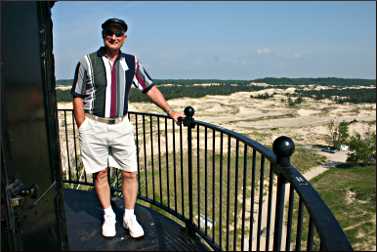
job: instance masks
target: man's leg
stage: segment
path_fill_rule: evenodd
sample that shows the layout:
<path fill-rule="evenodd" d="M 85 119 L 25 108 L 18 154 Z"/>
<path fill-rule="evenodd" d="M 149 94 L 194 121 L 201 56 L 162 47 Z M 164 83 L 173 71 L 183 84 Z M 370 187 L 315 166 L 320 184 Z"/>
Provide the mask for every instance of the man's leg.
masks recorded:
<path fill-rule="evenodd" d="M 108 181 L 108 168 L 107 168 L 95 174 L 95 187 L 96 193 L 102 208 L 105 209 L 109 208 L 111 206 L 110 201 L 110 187 Z"/>
<path fill-rule="evenodd" d="M 103 208 L 104 212 L 104 222 L 102 226 L 102 235 L 105 237 L 114 237 L 116 234 L 115 224 L 116 222 L 115 214 L 112 209 L 110 201 L 110 187 L 108 181 L 108 168 L 107 168 L 95 174 L 95 187 L 97 196 L 101 206 Z"/>
<path fill-rule="evenodd" d="M 123 223 L 124 227 L 130 231 L 130 235 L 134 238 L 138 238 L 144 236 L 144 232 L 142 227 L 137 221 L 134 212 L 135 204 L 136 202 L 138 189 L 137 172 L 129 172 L 123 171 L 122 176 L 123 174 L 123 182 L 122 189 L 124 197 L 124 201 L 125 211 L 123 219 Z"/>
<path fill-rule="evenodd" d="M 136 201 L 138 189 L 137 172 L 129 172 L 123 171 L 123 180 L 122 189 L 124 197 L 124 205 L 126 209 L 134 209 Z"/>

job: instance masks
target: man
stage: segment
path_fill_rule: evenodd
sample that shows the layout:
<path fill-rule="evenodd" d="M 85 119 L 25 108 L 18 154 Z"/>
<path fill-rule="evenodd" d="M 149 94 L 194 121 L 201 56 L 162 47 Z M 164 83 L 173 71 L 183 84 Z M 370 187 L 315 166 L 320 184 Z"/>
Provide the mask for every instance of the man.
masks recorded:
<path fill-rule="evenodd" d="M 73 104 L 74 116 L 78 127 L 82 161 L 87 173 L 95 173 L 95 190 L 101 206 L 104 210 L 104 221 L 102 227 L 102 236 L 107 237 L 114 237 L 116 233 L 115 225 L 116 219 L 110 203 L 110 188 L 107 177 L 108 167 L 114 167 L 122 170 L 123 183 L 122 188 L 125 210 L 123 218 L 123 227 L 129 229 L 130 235 L 134 238 L 142 237 L 144 233 L 143 229 L 137 220 L 134 211 L 138 188 L 137 179 L 137 170 L 136 149 L 132 126 L 127 118 L 129 89 L 133 85 L 144 92 L 150 99 L 176 121 L 183 116 L 183 113 L 173 111 L 168 104 L 164 97 L 153 83 L 150 77 L 140 62 L 135 56 L 121 52 L 121 48 L 126 39 L 127 24 L 122 19 L 112 18 L 105 21 L 102 25 L 102 35 L 105 46 L 93 53 L 85 55 L 78 63 L 75 72 L 75 76 L 71 91 L 73 98 Z"/>

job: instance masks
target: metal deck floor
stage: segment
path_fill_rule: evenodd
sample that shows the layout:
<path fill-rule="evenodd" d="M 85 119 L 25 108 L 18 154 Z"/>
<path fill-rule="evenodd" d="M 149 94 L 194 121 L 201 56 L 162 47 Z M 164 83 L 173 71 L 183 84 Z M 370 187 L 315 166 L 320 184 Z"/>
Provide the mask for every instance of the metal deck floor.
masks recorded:
<path fill-rule="evenodd" d="M 144 251 L 176 250 L 181 251 L 208 251 L 207 247 L 203 245 L 197 237 L 189 236 L 183 227 L 153 210 L 149 208 L 139 205 L 136 206 L 135 211 L 138 220 L 143 227 L 145 234 L 144 238 L 138 239 L 131 238 L 127 231 L 122 228 L 123 204 L 121 198 L 114 202 L 113 208 L 117 217 L 117 221 L 116 225 L 117 233 L 116 237 L 111 239 L 107 239 L 101 236 L 102 210 L 99 204 L 94 191 L 82 191 L 66 189 L 64 191 L 65 212 L 69 246 L 70 250 L 104 250 L 133 251 L 137 250 Z"/>

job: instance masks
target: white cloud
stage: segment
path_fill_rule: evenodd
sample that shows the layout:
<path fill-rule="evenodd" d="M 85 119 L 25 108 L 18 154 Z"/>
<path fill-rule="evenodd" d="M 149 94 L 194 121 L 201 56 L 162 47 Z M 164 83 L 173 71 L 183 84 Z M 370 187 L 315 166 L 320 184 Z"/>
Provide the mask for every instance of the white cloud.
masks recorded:
<path fill-rule="evenodd" d="M 260 55 L 265 55 L 273 53 L 271 52 L 273 51 L 269 48 L 260 48 L 258 49 L 257 50 L 257 54 Z"/>
<path fill-rule="evenodd" d="M 302 55 L 299 53 L 294 53 L 293 56 L 293 58 L 298 59 L 302 58 Z"/>

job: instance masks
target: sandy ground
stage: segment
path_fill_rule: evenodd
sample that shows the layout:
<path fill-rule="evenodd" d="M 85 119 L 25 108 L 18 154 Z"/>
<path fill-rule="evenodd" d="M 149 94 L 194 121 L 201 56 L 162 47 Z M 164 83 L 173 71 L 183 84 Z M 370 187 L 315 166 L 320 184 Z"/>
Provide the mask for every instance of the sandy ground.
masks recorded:
<path fill-rule="evenodd" d="M 362 134 L 366 132 L 369 127 L 375 128 L 376 120 L 376 104 L 337 104 L 330 100 L 321 100 L 319 101 L 308 98 L 304 98 L 304 102 L 296 107 L 289 107 L 286 102 L 287 98 L 287 94 L 292 94 L 295 88 L 289 88 L 285 90 L 278 90 L 269 88 L 264 90 L 256 92 L 240 92 L 225 96 L 207 96 L 200 98 L 186 98 L 172 99 L 169 102 L 173 108 L 179 111 L 183 111 L 186 106 L 192 106 L 196 111 L 194 117 L 198 120 L 209 122 L 247 135 L 251 138 L 257 140 L 266 145 L 271 145 L 274 139 L 282 135 L 290 136 L 296 144 L 319 144 L 326 145 L 328 132 L 327 125 L 332 120 L 339 122 L 343 121 L 352 122 L 349 126 L 351 135 L 357 132 Z M 153 112 L 162 113 L 161 109 L 149 102 L 147 103 L 130 103 L 130 110 L 144 112 Z M 253 98 L 253 96 L 263 93 L 276 94 L 270 98 L 265 100 Z M 71 103 L 59 103 L 57 108 L 72 108 Z"/>
<path fill-rule="evenodd" d="M 303 175 L 308 181 L 324 172 L 330 168 L 335 166 L 338 164 L 345 163 L 347 158 L 347 152 L 345 151 L 337 151 L 336 153 L 332 153 L 320 152 L 319 153 L 327 158 L 327 162 L 321 165 L 312 168 L 308 171 L 303 174 Z"/>

